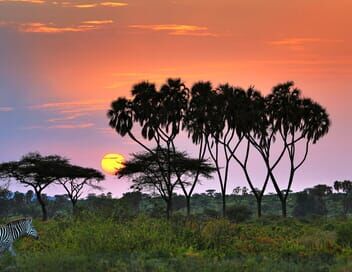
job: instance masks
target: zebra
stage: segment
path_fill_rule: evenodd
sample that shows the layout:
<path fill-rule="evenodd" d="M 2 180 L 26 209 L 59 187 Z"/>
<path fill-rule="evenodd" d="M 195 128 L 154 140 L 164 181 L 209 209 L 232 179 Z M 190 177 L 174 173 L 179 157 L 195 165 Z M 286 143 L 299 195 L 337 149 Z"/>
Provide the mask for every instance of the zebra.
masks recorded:
<path fill-rule="evenodd" d="M 24 236 L 29 236 L 35 238 L 37 241 L 39 238 L 38 234 L 32 223 L 32 218 L 24 218 L 22 219 L 16 220 L 9 223 L 5 225 L 0 225 L 0 255 L 4 253 L 4 252 L 8 250 L 12 256 L 16 256 L 13 246 L 14 241 Z"/>

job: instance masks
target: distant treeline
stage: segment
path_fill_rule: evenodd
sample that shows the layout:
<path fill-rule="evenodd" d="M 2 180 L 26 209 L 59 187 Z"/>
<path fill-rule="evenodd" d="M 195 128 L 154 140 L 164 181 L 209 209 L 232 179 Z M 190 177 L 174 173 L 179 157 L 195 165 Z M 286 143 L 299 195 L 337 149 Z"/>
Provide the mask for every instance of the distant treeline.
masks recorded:
<path fill-rule="evenodd" d="M 305 218 L 327 216 L 331 217 L 344 216 L 348 216 L 352 211 L 352 199 L 351 192 L 340 188 L 342 184 L 347 185 L 351 185 L 352 181 L 346 181 L 342 182 L 334 182 L 335 191 L 332 187 L 325 185 L 320 185 L 295 193 L 291 193 L 288 202 L 288 211 L 290 216 Z M 91 212 L 102 216 L 126 219 L 142 214 L 148 215 L 156 218 L 164 216 L 164 210 L 163 201 L 160 196 L 145 194 L 137 191 L 135 192 L 127 192 L 120 198 L 113 198 L 111 193 L 103 194 L 90 194 L 84 199 L 79 199 L 77 205 L 77 212 Z M 18 192 L 12 192 L 3 188 L 0 192 L 0 217 L 23 216 L 31 216 L 37 218 L 41 216 L 42 212 L 37 202 L 36 196 L 34 192 L 30 190 L 26 193 Z M 248 188 L 244 187 L 236 187 L 231 194 L 226 196 L 229 205 L 227 216 L 230 220 L 240 222 L 255 217 L 256 207 L 255 198 Z M 192 196 L 192 202 L 194 206 L 193 215 L 208 218 L 214 218 L 221 217 L 220 208 L 222 204 L 222 194 L 212 190 L 208 190 L 204 193 L 198 194 L 197 193 Z M 48 212 L 48 217 L 58 217 L 72 214 L 72 207 L 70 198 L 66 195 L 62 195 L 48 196 L 43 193 L 42 198 L 45 202 Z M 273 216 L 280 215 L 281 207 L 275 194 L 264 195 L 263 202 L 266 216 Z M 187 202 L 184 196 L 175 194 L 173 207 L 175 216 L 180 215 L 186 215 L 187 211 Z"/>

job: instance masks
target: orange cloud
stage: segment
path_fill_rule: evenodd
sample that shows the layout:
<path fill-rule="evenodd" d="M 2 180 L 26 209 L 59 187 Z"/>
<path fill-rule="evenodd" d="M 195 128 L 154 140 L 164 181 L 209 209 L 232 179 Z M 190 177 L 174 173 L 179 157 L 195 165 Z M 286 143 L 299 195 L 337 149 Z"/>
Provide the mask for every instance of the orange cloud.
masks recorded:
<path fill-rule="evenodd" d="M 20 24 L 18 28 L 18 30 L 22 32 L 33 33 L 45 33 L 49 34 L 73 32 L 84 32 L 94 30 L 96 30 L 100 28 L 104 25 L 113 23 L 113 21 L 111 20 L 103 20 L 99 21 L 85 21 L 80 24 L 76 26 L 57 26 L 52 23 L 47 24 L 38 22 Z"/>
<path fill-rule="evenodd" d="M 193 25 L 171 24 L 162 24 L 158 25 L 130 25 L 129 27 L 131 28 L 147 30 L 156 31 L 167 31 L 169 35 L 178 35 L 199 36 L 217 36 L 216 34 L 209 32 L 207 27 Z"/>
<path fill-rule="evenodd" d="M 93 20 L 91 21 L 83 21 L 82 24 L 96 25 L 109 24 L 113 23 L 113 20 Z"/>
<path fill-rule="evenodd" d="M 72 7 L 79 8 L 92 8 L 97 6 L 99 4 L 74 4 L 76 5 L 72 5 Z M 69 6 L 70 6 L 70 4 L 66 5 Z"/>
<path fill-rule="evenodd" d="M 80 27 L 61 27 L 55 26 L 52 24 L 47 24 L 36 22 L 32 23 L 25 23 L 20 25 L 19 29 L 21 32 L 38 33 L 55 33 L 74 32 L 81 32 L 86 31 L 89 29 Z"/>
<path fill-rule="evenodd" d="M 128 3 L 120 2 L 104 2 L 100 3 L 101 6 L 110 7 L 121 7 L 128 6 Z"/>
<path fill-rule="evenodd" d="M 123 7 L 128 6 L 128 3 L 123 2 L 119 2 L 107 1 L 108 2 L 94 3 L 82 3 L 74 4 L 70 2 L 65 2 L 61 4 L 65 7 L 71 7 L 85 9 L 99 7 L 114 7 L 112 8 L 119 7 Z"/>
<path fill-rule="evenodd" d="M 287 38 L 289 39 L 284 39 L 280 40 L 270 41 L 269 44 L 276 46 L 284 46 L 289 48 L 292 50 L 304 50 L 304 46 L 308 44 L 321 43 L 335 43 L 344 42 L 341 40 L 329 40 L 317 38 Z"/>
<path fill-rule="evenodd" d="M 47 1 L 41 0 L 0 0 L 0 3 L 23 3 L 38 4 L 42 4 L 46 2 Z"/>

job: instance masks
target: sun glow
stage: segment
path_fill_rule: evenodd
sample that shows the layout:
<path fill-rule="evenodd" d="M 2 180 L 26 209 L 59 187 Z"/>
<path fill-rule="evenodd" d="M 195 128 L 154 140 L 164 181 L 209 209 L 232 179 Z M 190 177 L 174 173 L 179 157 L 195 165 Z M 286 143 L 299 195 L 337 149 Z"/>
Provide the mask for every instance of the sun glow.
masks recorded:
<path fill-rule="evenodd" d="M 101 162 L 101 166 L 103 170 L 107 173 L 112 175 L 116 175 L 119 170 L 124 166 L 123 164 L 125 160 L 124 156 L 120 154 L 116 154 L 110 153 L 104 156 Z"/>

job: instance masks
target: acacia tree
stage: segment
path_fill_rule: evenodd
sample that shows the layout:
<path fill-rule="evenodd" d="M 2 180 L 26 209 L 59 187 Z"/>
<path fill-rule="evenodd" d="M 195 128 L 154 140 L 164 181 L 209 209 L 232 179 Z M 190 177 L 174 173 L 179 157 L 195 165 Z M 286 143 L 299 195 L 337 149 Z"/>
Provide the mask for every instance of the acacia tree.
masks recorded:
<path fill-rule="evenodd" d="M 0 175 L 0 198 L 1 200 L 2 196 L 6 196 L 8 192 L 9 181 L 4 181 L 5 177 L 1 177 Z M 1 204 L 0 207 L 2 206 Z"/>
<path fill-rule="evenodd" d="M 103 174 L 95 169 L 82 167 L 69 164 L 62 166 L 60 173 L 61 173 L 61 178 L 56 182 L 61 185 L 62 185 L 67 193 L 68 198 L 69 198 L 72 204 L 72 209 L 73 213 L 75 213 L 77 201 L 82 195 L 84 187 L 88 186 L 95 189 L 102 189 L 97 183 L 101 181 L 105 178 Z"/>
<path fill-rule="evenodd" d="M 27 187 L 31 187 L 34 191 L 37 199 L 41 207 L 42 211 L 42 218 L 44 221 L 47 220 L 47 213 L 45 200 L 43 198 L 43 192 L 47 187 L 60 179 L 61 177 L 60 169 L 65 166 L 68 162 L 68 160 L 57 155 L 43 156 L 38 153 L 30 153 L 22 157 L 20 161 L 14 161 L 0 164 L 0 175 L 7 178 L 15 180 Z"/>
<path fill-rule="evenodd" d="M 187 181 L 190 176 L 200 169 L 201 174 L 209 179 L 211 172 L 215 170 L 210 164 L 205 161 L 198 162 L 198 160 L 190 158 L 186 153 L 177 151 L 171 158 L 169 163 L 166 150 L 157 149 L 153 149 L 153 153 L 146 152 L 134 154 L 132 155 L 132 159 L 124 163 L 124 166 L 118 173 L 119 178 L 124 177 L 129 177 L 134 184 L 130 188 L 138 190 L 157 191 L 166 204 L 166 214 L 168 219 L 171 216 L 173 207 L 173 195 L 176 187 L 181 186 L 183 189 L 190 185 Z M 161 176 L 169 166 L 170 162 L 173 166 L 171 169 L 171 179 L 165 179 Z"/>
<path fill-rule="evenodd" d="M 348 213 L 352 206 L 352 181 L 346 180 L 342 181 L 335 181 L 334 184 L 334 189 L 338 192 L 342 191 L 344 195 L 343 204 L 343 215 L 346 216 L 347 216 Z"/>
<path fill-rule="evenodd" d="M 179 184 L 186 199 L 187 216 L 190 216 L 191 212 L 191 198 L 196 184 L 200 183 L 200 177 L 204 177 L 204 178 L 208 179 L 212 177 L 212 173 L 216 171 L 216 168 L 211 165 L 208 161 L 203 158 L 197 157 L 199 158 L 191 158 L 185 153 L 179 153 L 177 152 L 174 158 L 173 168 L 177 177 Z"/>
<path fill-rule="evenodd" d="M 294 82 L 288 82 L 274 87 L 272 93 L 267 96 L 265 100 L 265 109 L 262 114 L 266 118 L 260 119 L 265 125 L 254 135 L 248 134 L 247 136 L 252 145 L 259 151 L 265 163 L 267 170 L 276 192 L 281 202 L 283 216 L 287 217 L 287 201 L 297 170 L 303 165 L 307 158 L 310 145 L 315 144 L 329 131 L 330 123 L 329 117 L 325 109 L 317 103 L 301 97 L 301 91 L 294 87 Z M 278 183 L 277 177 L 274 173 L 274 169 L 284 156 L 287 153 L 289 164 L 289 175 L 286 187 L 282 191 Z M 272 160 L 271 155 L 272 147 L 275 142 L 280 144 L 279 138 L 281 141 L 283 150 L 276 161 Z M 300 159 L 297 159 L 297 155 L 301 147 L 304 151 Z"/>
<path fill-rule="evenodd" d="M 108 112 L 109 124 L 119 135 L 123 137 L 127 135 L 147 152 L 155 156 L 155 161 L 159 164 L 160 174 L 159 178 L 162 178 L 164 184 L 172 184 L 172 175 L 175 169 L 172 169 L 172 156 L 175 156 L 175 139 L 182 128 L 182 119 L 187 106 L 188 90 L 180 79 L 168 79 L 166 84 L 162 85 L 158 92 L 155 85 L 148 82 L 143 82 L 133 86 L 131 99 L 119 98 L 111 104 L 111 108 Z M 139 125 L 142 139 L 135 135 L 133 129 L 135 125 Z M 143 141 L 151 142 L 155 149 Z M 155 150 L 161 150 L 155 154 Z"/>

